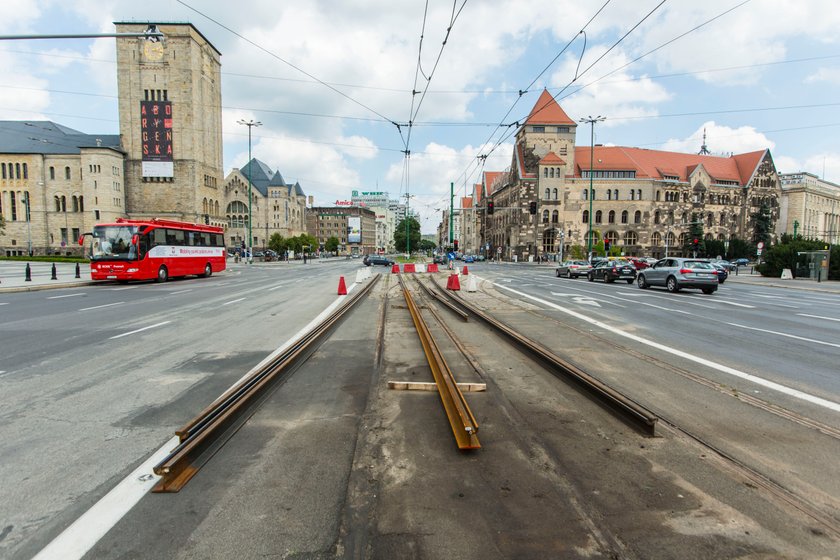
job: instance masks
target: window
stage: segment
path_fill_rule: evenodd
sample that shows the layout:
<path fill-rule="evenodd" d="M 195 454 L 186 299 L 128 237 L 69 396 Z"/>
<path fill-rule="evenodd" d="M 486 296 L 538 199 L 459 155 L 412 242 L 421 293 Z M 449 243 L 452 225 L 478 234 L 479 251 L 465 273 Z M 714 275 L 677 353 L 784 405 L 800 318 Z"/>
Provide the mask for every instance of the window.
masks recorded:
<path fill-rule="evenodd" d="M 544 168 L 544 178 L 548 178 L 548 168 Z"/>
<path fill-rule="evenodd" d="M 637 224 L 641 223 L 641 211 L 636 210 L 634 214 L 634 223 Z"/>
<path fill-rule="evenodd" d="M 628 211 L 624 210 L 621 215 L 621 223 L 623 224 L 627 224 L 628 222 Z"/>
<path fill-rule="evenodd" d="M 24 179 L 28 179 L 28 167 L 27 163 L 23 163 L 22 167 L 23 173 L 23 177 Z"/>
<path fill-rule="evenodd" d="M 71 179 L 71 170 L 69 166 L 66 166 L 65 169 L 65 179 L 67 179 L 67 180 Z"/>
<path fill-rule="evenodd" d="M 712 227 L 713 225 L 713 214 L 711 213 L 709 213 L 707 217 L 707 225 L 708 227 Z"/>
<path fill-rule="evenodd" d="M 612 191 L 609 189 L 607 189 L 607 200 L 612 200 Z"/>
<path fill-rule="evenodd" d="M 550 199 L 550 189 L 546 188 L 545 190 L 545 194 L 544 198 L 547 200 Z"/>
<path fill-rule="evenodd" d="M 554 200 L 559 200 L 558 195 L 558 189 L 556 188 L 554 189 L 553 190 L 553 196 Z"/>
<path fill-rule="evenodd" d="M 726 224 L 726 217 L 725 213 L 721 213 L 720 218 L 720 225 L 723 226 Z"/>
<path fill-rule="evenodd" d="M 641 189 L 637 189 L 637 200 L 642 200 L 642 191 Z"/>
<path fill-rule="evenodd" d="M 587 200 L 588 198 L 588 189 L 584 189 L 582 192 L 582 196 L 583 200 Z"/>
<path fill-rule="evenodd" d="M 631 200 L 635 200 L 635 192 L 632 188 L 630 191 L 631 194 L 630 197 Z"/>
<path fill-rule="evenodd" d="M 11 220 L 16 222 L 17 218 L 17 205 L 16 194 L 13 190 L 10 194 L 10 200 Z"/>
<path fill-rule="evenodd" d="M 589 221 L 589 212 L 588 210 L 584 210 L 582 216 L 582 223 L 588 223 Z"/>
<path fill-rule="evenodd" d="M 542 222 L 544 223 L 548 223 L 549 221 L 549 212 L 548 210 L 544 210 L 542 216 Z"/>
<path fill-rule="evenodd" d="M 559 212 L 558 210 L 554 210 L 552 213 L 552 215 L 551 222 L 555 224 L 559 222 Z"/>
<path fill-rule="evenodd" d="M 549 176 L 550 178 L 554 178 L 554 168 L 550 168 L 549 171 Z"/>
<path fill-rule="evenodd" d="M 602 211 L 598 210 L 595 214 L 595 223 L 599 223 L 598 224 L 602 223 Z"/>
<path fill-rule="evenodd" d="M 618 189 L 615 189 L 613 192 L 613 196 L 614 200 L 619 200 L 619 193 Z"/>
<path fill-rule="evenodd" d="M 545 131 L 545 126 L 533 126 L 532 128 L 532 132 L 537 133 L 544 133 Z"/>
<path fill-rule="evenodd" d="M 51 180 L 55 180 L 55 168 L 52 166 L 50 166 L 49 169 L 50 178 Z"/>
<path fill-rule="evenodd" d="M 636 232 L 630 231 L 625 233 L 624 238 L 624 245 L 628 246 L 631 245 L 636 245 L 638 242 L 638 238 Z"/>
<path fill-rule="evenodd" d="M 608 214 L 608 223 L 615 223 L 615 218 L 616 214 L 614 210 L 610 210 Z"/>
<path fill-rule="evenodd" d="M 661 245 L 662 240 L 661 235 L 659 232 L 654 232 L 651 236 L 651 245 L 653 246 L 657 246 Z"/>
<path fill-rule="evenodd" d="M 1 163 L 3 164 L 0 164 L 0 168 L 2 169 L 2 178 L 5 179 L 7 178 L 6 168 L 6 164 L 5 163 Z"/>
<path fill-rule="evenodd" d="M 570 130 L 568 126 L 558 126 L 557 128 L 557 132 L 560 133 L 569 133 Z"/>

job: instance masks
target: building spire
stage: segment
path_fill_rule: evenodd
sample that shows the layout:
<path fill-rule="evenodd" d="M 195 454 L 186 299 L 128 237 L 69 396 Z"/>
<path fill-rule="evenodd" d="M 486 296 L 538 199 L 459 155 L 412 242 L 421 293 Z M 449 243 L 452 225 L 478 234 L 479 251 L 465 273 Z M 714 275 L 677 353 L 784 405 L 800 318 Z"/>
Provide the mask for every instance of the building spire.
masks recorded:
<path fill-rule="evenodd" d="M 710 152 L 707 147 L 706 142 L 706 130 L 704 127 L 703 136 L 703 141 L 699 153 L 698 151 L 698 155 L 710 155 Z"/>

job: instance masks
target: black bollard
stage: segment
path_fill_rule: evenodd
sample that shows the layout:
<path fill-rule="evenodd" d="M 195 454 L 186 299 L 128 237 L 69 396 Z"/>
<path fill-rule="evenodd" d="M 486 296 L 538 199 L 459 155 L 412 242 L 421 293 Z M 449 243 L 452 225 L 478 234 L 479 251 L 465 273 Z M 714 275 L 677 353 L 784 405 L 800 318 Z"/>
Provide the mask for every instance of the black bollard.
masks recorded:
<path fill-rule="evenodd" d="M 81 278 L 80 273 L 80 268 L 79 263 L 76 263 L 75 270 L 75 278 L 79 279 Z"/>
<path fill-rule="evenodd" d="M 57 273 L 55 263 L 52 264 L 51 273 L 51 280 L 57 280 Z"/>
<path fill-rule="evenodd" d="M 26 264 L 25 275 L 25 281 L 30 282 L 28 281 L 32 281 L 30 264 L 28 263 Z"/>

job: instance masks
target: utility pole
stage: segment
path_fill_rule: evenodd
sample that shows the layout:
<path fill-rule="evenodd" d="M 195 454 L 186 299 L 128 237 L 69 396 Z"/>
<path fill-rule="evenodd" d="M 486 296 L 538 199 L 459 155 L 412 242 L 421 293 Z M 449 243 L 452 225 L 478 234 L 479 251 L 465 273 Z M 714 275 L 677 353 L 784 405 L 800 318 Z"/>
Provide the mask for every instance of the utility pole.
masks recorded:
<path fill-rule="evenodd" d="M 589 123 L 591 126 L 591 143 L 590 166 L 590 178 L 589 197 L 588 232 L 588 249 L 589 260 L 591 260 L 592 254 L 592 240 L 593 201 L 594 195 L 593 184 L 594 152 L 594 124 L 599 121 L 603 121 L 607 118 L 599 115 L 595 117 L 588 116 L 588 117 L 579 121 L 583 123 Z"/>
<path fill-rule="evenodd" d="M 450 182 L 450 199 L 449 222 L 449 241 L 450 247 L 453 243 L 454 239 L 454 234 L 453 230 L 454 224 L 454 182 Z"/>
<path fill-rule="evenodd" d="M 238 120 L 237 123 L 248 127 L 248 164 L 249 168 L 248 175 L 248 209 L 249 213 L 248 228 L 248 262 L 253 263 L 253 253 L 252 222 L 252 183 L 251 179 L 253 168 L 251 157 L 251 133 L 253 127 L 257 127 L 262 125 L 262 123 L 251 119 L 250 121 Z"/>
<path fill-rule="evenodd" d="M 413 195 L 407 193 L 405 194 L 406 202 L 406 215 L 405 219 L 406 227 L 406 251 L 407 257 L 410 257 L 410 229 L 409 225 L 410 213 L 410 199 Z"/>

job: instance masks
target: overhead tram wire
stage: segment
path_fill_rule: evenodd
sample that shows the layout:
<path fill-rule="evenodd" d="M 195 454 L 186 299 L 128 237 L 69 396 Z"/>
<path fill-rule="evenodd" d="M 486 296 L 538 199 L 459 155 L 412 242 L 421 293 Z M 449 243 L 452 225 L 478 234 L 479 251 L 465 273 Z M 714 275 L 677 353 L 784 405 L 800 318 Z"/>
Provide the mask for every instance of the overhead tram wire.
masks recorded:
<path fill-rule="evenodd" d="M 378 116 L 384 121 L 399 127 L 398 123 L 380 113 L 374 109 L 346 94 L 340 90 L 272 52 L 215 19 L 188 4 L 183 0 L 175 0 L 180 4 L 192 11 L 212 22 L 251 45 L 319 83 L 357 105 Z"/>
<path fill-rule="evenodd" d="M 481 145 L 483 147 L 488 144 L 499 129 L 503 127 L 510 128 L 513 124 L 504 125 L 504 122 L 516 106 L 523 96 L 556 61 L 574 42 L 580 34 L 585 34 L 586 29 L 612 0 L 607 0 L 583 26 L 579 32 L 575 34 L 544 69 L 538 74 L 524 90 L 519 90 L 518 95 L 506 113 L 488 137 Z M 473 161 L 466 168 L 456 179 L 457 181 L 463 176 L 465 186 L 473 172 L 483 168 L 487 158 L 495 149 L 499 144 L 497 142 L 488 154 L 481 154 Z M 581 60 L 585 49 L 585 44 L 581 54 Z M 475 170 L 470 169 L 473 165 L 477 166 Z M 481 161 L 481 165 L 475 165 L 477 161 Z"/>

